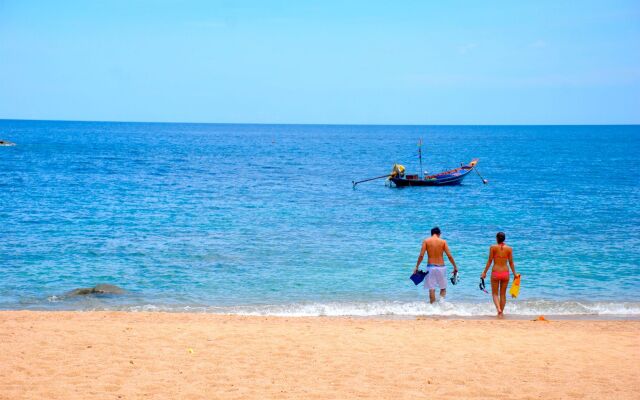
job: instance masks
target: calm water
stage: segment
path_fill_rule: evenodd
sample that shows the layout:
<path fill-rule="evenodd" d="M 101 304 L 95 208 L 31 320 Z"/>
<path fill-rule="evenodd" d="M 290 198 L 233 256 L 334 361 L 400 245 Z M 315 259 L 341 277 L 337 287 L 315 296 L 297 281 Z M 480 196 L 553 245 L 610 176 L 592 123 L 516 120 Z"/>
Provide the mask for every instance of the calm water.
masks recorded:
<path fill-rule="evenodd" d="M 413 315 L 417 314 L 478 315 L 493 313 L 490 297 L 477 289 L 478 278 L 497 230 L 504 230 L 515 251 L 516 268 L 524 275 L 521 296 L 506 309 L 519 314 L 557 314 L 640 315 L 640 126 L 533 127 L 379 126 L 308 126 L 57 122 L 0 120 L 0 138 L 17 142 L 18 146 L 0 148 L 0 309 L 155 309 L 293 315 Z M 450 289 L 446 304 L 426 305 L 426 293 L 408 280 L 422 240 L 433 225 L 440 225 L 461 270 L 462 283 Z M 410 173 L 418 170 L 416 141 L 424 138 L 425 169 L 434 172 L 480 157 L 479 170 L 491 183 L 484 186 L 477 175 L 469 175 L 460 187 L 394 189 L 376 180 L 352 189 L 351 181 L 388 173 L 394 161 L 404 163 Z M 62 295 L 69 290 L 101 283 L 115 284 L 127 290 L 126 295 L 71 298 Z"/>

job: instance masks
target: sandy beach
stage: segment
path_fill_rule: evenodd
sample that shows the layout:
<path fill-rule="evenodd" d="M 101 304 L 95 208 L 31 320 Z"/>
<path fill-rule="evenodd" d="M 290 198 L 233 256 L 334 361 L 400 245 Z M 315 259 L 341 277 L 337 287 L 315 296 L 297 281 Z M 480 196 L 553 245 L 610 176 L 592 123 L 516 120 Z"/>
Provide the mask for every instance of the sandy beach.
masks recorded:
<path fill-rule="evenodd" d="M 339 398 L 411 399 L 415 398 L 534 399 L 541 398 L 640 399 L 640 321 L 564 321 L 410 320 L 250 317 L 197 314 L 100 312 L 45 312 L 9 311 L 0 313 L 0 399 L 125 399 L 148 398 L 186 399 Z"/>

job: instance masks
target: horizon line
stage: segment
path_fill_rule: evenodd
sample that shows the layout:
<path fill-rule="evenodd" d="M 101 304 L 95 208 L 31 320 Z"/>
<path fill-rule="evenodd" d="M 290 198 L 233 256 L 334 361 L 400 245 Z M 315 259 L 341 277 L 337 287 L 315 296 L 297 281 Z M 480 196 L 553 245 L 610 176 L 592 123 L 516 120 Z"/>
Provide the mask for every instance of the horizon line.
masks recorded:
<path fill-rule="evenodd" d="M 303 126 L 639 126 L 640 122 L 636 123 L 594 123 L 590 124 L 572 123 L 517 123 L 475 124 L 471 123 L 455 124 L 450 123 L 442 124 L 420 124 L 410 123 L 408 124 L 394 123 L 304 123 L 242 122 L 196 122 L 174 121 L 144 121 L 122 120 L 104 120 L 62 119 L 46 119 L 12 118 L 0 118 L 0 121 L 50 122 L 110 123 L 127 123 L 150 124 L 183 124 L 206 125 L 280 125 Z"/>

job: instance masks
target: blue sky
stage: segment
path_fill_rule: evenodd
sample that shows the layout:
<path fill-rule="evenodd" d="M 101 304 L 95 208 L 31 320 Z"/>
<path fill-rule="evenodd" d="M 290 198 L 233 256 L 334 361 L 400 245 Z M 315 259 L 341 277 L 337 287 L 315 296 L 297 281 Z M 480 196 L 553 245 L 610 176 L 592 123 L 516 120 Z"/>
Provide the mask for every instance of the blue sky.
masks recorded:
<path fill-rule="evenodd" d="M 164 1 L 20 1 L 0 0 L 0 118 L 141 121 L 282 123 L 415 124 L 577 124 L 640 123 L 640 1 L 483 1 Z"/>

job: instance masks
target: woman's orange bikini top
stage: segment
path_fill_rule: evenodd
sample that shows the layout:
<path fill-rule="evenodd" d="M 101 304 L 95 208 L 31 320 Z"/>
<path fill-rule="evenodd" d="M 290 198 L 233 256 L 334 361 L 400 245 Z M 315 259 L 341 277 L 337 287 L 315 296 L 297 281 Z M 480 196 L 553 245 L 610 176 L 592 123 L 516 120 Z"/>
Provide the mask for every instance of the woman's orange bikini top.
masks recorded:
<path fill-rule="evenodd" d="M 507 260 L 509 258 L 507 257 L 498 256 L 497 253 L 497 251 L 496 254 L 495 253 L 494 258 L 498 258 Z M 505 244 L 504 242 L 498 244 L 500 248 L 500 250 L 503 250 L 503 248 Z"/>

